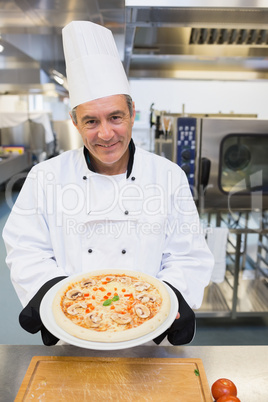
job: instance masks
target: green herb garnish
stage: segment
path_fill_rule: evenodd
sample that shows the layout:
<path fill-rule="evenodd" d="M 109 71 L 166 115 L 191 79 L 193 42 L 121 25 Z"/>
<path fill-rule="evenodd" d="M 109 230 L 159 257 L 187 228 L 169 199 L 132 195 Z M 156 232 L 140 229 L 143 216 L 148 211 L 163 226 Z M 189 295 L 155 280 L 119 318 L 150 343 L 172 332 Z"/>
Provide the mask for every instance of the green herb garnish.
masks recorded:
<path fill-rule="evenodd" d="M 119 296 L 117 295 L 116 295 L 111 299 L 109 298 L 107 299 L 103 302 L 103 306 L 108 306 L 112 304 L 112 302 L 118 301 L 119 300 Z"/>
<path fill-rule="evenodd" d="M 196 376 L 199 376 L 200 374 L 198 369 L 195 369 L 194 372 Z"/>
<path fill-rule="evenodd" d="M 107 306 L 111 305 L 112 301 L 112 299 L 108 299 L 103 302 L 103 306 Z"/>

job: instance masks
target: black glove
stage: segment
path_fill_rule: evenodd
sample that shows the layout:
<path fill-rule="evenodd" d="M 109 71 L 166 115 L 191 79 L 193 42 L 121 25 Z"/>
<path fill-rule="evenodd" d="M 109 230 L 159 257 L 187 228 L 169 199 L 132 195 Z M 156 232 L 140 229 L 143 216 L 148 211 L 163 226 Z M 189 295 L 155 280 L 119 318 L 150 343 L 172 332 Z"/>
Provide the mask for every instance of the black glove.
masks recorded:
<path fill-rule="evenodd" d="M 22 328 L 28 332 L 32 334 L 37 333 L 40 329 L 43 343 L 48 346 L 54 345 L 60 340 L 53 335 L 46 329 L 41 320 L 39 311 L 41 302 L 44 296 L 49 289 L 57 283 L 62 280 L 68 276 L 60 276 L 62 277 L 57 277 L 50 280 L 44 284 L 36 294 L 29 302 L 26 307 L 22 310 L 19 316 L 19 322 Z"/>
<path fill-rule="evenodd" d="M 194 336 L 195 332 L 195 314 L 189 306 L 179 291 L 171 285 L 169 283 L 165 282 L 175 293 L 178 299 L 179 303 L 179 308 L 180 318 L 175 320 L 171 326 L 161 335 L 154 339 L 154 341 L 158 346 L 162 341 L 167 335 L 167 337 L 169 342 L 173 345 L 183 345 L 191 342 Z"/>

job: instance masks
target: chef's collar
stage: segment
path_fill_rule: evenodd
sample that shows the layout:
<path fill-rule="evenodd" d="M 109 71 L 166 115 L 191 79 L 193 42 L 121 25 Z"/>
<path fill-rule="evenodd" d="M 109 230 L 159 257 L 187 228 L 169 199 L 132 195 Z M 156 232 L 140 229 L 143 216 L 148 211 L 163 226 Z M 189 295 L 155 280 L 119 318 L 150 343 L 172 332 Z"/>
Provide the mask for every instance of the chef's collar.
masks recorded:
<path fill-rule="evenodd" d="M 129 178 L 130 174 L 131 174 L 134 160 L 135 146 L 133 139 L 131 138 L 129 145 L 129 158 L 127 168 L 127 172 L 126 177 Z M 92 171 L 92 172 L 96 172 L 94 168 L 90 159 L 90 155 L 88 150 L 84 145 L 84 155 L 87 165 L 88 169 Z"/>

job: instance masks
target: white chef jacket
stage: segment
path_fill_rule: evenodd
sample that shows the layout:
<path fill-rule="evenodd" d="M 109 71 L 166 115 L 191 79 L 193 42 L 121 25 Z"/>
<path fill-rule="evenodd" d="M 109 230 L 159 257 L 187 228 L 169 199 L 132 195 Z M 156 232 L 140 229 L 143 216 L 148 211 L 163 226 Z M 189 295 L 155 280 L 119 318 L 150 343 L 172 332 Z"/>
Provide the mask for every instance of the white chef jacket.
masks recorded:
<path fill-rule="evenodd" d="M 200 225 L 199 218 L 189 187 L 187 179 L 180 167 L 166 159 L 136 147 L 131 175 L 122 174 L 113 176 L 100 175 L 89 170 L 83 153 L 83 148 L 65 152 L 58 156 L 38 164 L 31 169 L 4 228 L 3 235 L 7 251 L 6 261 L 11 271 L 11 280 L 24 307 L 46 281 L 58 276 L 68 276 L 100 269 L 120 269 L 141 271 L 156 277 L 171 284 L 178 289 L 192 308 L 200 308 L 204 289 L 209 282 L 213 266 L 213 258 L 208 248 Z"/>

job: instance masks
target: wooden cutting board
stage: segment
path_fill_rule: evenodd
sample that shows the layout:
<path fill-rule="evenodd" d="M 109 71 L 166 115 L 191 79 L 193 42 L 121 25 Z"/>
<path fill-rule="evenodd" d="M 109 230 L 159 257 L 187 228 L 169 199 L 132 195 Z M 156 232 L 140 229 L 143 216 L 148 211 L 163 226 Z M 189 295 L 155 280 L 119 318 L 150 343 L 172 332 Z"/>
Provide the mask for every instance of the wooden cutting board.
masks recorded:
<path fill-rule="evenodd" d="M 197 402 L 211 402 L 212 399 L 204 368 L 201 359 L 153 358 L 118 358 L 72 357 L 35 356 L 32 359 L 18 393 L 15 401 L 28 401 L 67 402 L 86 401 L 94 402 L 109 401 L 124 402 L 131 401 L 139 402 L 143 401 L 162 402 L 166 401 Z"/>

